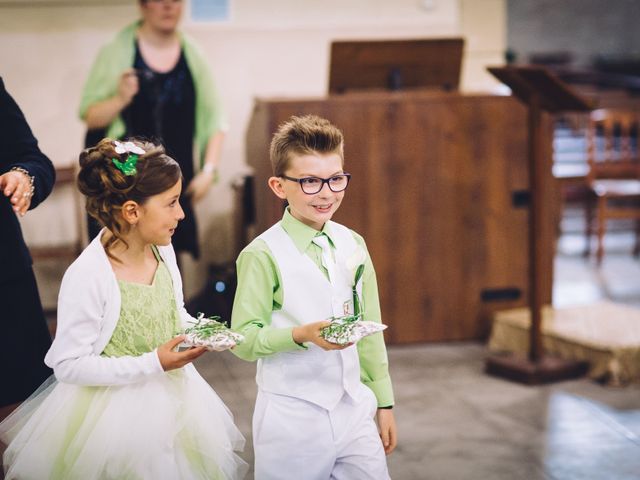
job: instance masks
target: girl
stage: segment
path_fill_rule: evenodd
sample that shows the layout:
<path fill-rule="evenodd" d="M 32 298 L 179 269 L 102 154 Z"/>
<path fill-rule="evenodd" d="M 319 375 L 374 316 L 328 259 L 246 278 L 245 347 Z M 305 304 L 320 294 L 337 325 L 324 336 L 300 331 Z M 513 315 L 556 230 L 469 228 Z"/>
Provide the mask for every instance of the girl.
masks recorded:
<path fill-rule="evenodd" d="M 234 479 L 243 477 L 247 465 L 232 451 L 243 447 L 244 441 L 225 405 L 190 363 L 206 351 L 202 348 L 174 351 L 184 337 L 172 337 L 192 319 L 184 308 L 181 281 L 170 239 L 184 214 L 178 200 L 181 192 L 181 172 L 177 163 L 158 146 L 138 141 L 121 143 L 106 139 L 81 154 L 78 186 L 87 199 L 87 210 L 104 228 L 65 273 L 59 295 L 57 335 L 44 361 L 56 374 L 0 426 L 0 440 L 9 445 L 3 458 L 7 479 Z"/>

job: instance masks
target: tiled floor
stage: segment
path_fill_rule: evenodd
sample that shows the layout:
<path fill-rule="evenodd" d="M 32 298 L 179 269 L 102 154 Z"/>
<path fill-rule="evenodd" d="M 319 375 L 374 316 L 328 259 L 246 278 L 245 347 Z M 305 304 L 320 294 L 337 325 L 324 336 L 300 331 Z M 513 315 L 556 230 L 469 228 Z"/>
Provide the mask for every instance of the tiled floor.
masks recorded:
<path fill-rule="evenodd" d="M 558 383 L 547 386 L 529 387 L 490 377 L 483 373 L 486 351 L 483 345 L 474 343 L 455 343 L 388 348 L 397 401 L 395 412 L 399 429 L 400 446 L 388 459 L 391 476 L 396 480 L 458 479 L 525 480 L 640 479 L 640 384 L 617 388 L 605 387 L 586 379 Z M 606 298 L 640 306 L 640 262 L 629 255 L 631 238 L 623 234 L 610 236 L 607 255 L 601 268 L 579 256 L 584 244 L 580 235 L 565 234 L 559 242 L 556 265 L 554 297 L 558 305 L 576 304 Z M 243 362 L 227 353 L 206 355 L 196 365 L 234 413 L 237 423 L 248 439 L 243 458 L 252 463 L 251 416 L 256 391 L 254 380 L 255 365 Z"/>
<path fill-rule="evenodd" d="M 640 387 L 636 385 L 617 389 L 607 388 L 585 379 L 538 387 L 528 387 L 487 376 L 483 372 L 486 351 L 482 345 L 468 343 L 451 345 L 431 345 L 388 348 L 397 401 L 396 413 L 400 442 L 398 449 L 388 458 L 392 478 L 400 480 L 441 479 L 577 479 L 640 479 Z M 198 367 L 234 413 L 238 425 L 247 438 L 247 446 L 242 456 L 251 463 L 252 459 L 250 422 L 255 392 L 253 365 L 242 362 L 230 354 L 212 354 L 198 362 Z"/>

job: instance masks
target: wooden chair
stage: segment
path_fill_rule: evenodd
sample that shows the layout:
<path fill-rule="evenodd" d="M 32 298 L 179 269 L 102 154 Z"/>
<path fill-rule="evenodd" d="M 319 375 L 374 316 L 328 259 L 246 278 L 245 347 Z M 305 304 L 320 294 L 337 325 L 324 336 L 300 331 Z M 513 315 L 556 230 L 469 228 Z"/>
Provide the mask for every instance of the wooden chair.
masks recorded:
<path fill-rule="evenodd" d="M 75 181 L 77 172 L 77 167 L 74 165 L 65 167 L 56 167 L 56 180 L 53 195 L 59 189 L 65 186 L 72 189 L 73 206 L 73 210 L 64 213 L 64 215 L 73 215 L 76 232 L 76 236 L 67 243 L 59 245 L 28 245 L 32 257 L 34 261 L 55 259 L 63 259 L 71 263 L 82 251 L 84 246 L 87 242 L 85 235 L 85 228 L 83 224 L 83 206 L 81 196 L 75 185 Z M 42 206 L 46 209 L 46 203 Z"/>
<path fill-rule="evenodd" d="M 603 242 L 608 219 L 630 219 L 635 220 L 636 243 L 633 251 L 635 256 L 640 253 L 640 158 L 638 152 L 638 141 L 640 121 L 640 114 L 636 111 L 617 109 L 600 109 L 591 111 L 587 133 L 587 157 L 589 168 L 587 179 L 589 190 L 585 211 L 586 215 L 586 246 L 585 257 L 590 255 L 591 236 L 595 229 L 597 240 L 596 260 L 600 264 L 604 254 Z"/>

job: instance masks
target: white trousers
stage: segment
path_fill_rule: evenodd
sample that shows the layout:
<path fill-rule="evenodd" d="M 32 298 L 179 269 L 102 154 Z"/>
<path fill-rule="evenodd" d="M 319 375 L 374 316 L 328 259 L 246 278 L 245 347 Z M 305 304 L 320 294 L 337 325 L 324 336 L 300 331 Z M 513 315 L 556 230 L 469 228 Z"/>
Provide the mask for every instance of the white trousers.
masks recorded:
<path fill-rule="evenodd" d="M 374 420 L 377 404 L 375 397 L 369 389 L 363 386 L 367 391 L 360 402 L 355 403 L 346 394 L 334 409 L 329 411 L 314 404 L 300 399 L 259 391 L 257 397 L 253 420 L 253 438 L 255 457 L 255 480 L 262 480 L 366 480 L 388 480 L 389 476 L 383 446 Z"/>

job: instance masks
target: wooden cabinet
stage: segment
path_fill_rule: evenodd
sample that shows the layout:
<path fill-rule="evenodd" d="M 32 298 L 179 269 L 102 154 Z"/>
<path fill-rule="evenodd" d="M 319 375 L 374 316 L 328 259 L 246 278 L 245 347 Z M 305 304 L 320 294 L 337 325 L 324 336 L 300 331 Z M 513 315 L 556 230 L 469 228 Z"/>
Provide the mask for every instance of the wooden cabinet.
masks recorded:
<path fill-rule="evenodd" d="M 345 133 L 345 170 L 353 175 L 343 203 L 334 219 L 364 235 L 376 268 L 384 323 L 390 325 L 386 337 L 389 343 L 429 342 L 486 338 L 490 327 L 490 315 L 494 310 L 527 305 L 527 164 L 526 109 L 512 97 L 468 96 L 452 93 L 380 93 L 351 94 L 312 100 L 257 100 L 247 134 L 248 163 L 255 169 L 255 195 L 257 207 L 257 231 L 261 232 L 281 218 L 283 205 L 267 188 L 267 179 L 271 174 L 268 152 L 271 136 L 279 124 L 291 116 L 312 113 L 328 118 Z M 548 225 L 548 242 L 540 249 L 545 263 L 544 299 L 551 300 L 552 256 L 554 232 L 550 214 Z M 553 199 L 551 171 L 549 162 L 548 199 Z"/>

